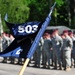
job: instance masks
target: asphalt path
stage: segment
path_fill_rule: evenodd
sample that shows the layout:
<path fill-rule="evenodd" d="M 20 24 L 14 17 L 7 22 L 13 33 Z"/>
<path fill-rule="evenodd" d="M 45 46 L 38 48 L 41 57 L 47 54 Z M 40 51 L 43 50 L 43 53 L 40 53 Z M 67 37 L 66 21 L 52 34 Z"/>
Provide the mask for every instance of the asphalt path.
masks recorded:
<path fill-rule="evenodd" d="M 63 70 L 64 71 L 60 70 L 48 69 L 39 68 L 31 67 L 27 67 L 26 70 L 25 70 L 23 75 L 75 75 L 75 68 L 72 68 L 72 70 L 68 72 L 67 72 Z M 18 75 L 20 70 L 21 70 L 22 66 L 23 65 L 17 65 L 4 63 L 0 63 L 0 75 Z"/>

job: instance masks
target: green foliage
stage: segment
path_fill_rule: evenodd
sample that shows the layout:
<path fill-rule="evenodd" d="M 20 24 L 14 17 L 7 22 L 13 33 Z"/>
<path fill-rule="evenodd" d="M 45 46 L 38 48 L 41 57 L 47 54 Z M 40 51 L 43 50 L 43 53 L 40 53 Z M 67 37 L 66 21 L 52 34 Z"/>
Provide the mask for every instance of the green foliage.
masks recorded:
<path fill-rule="evenodd" d="M 48 14 L 50 10 L 50 9 L 54 2 L 56 2 L 56 5 L 54 11 L 52 15 L 52 20 L 50 24 L 51 25 L 65 25 L 69 26 L 68 23 L 69 25 L 69 20 L 70 18 L 68 14 L 70 14 L 67 12 L 71 12 L 72 17 L 71 20 L 72 18 L 72 23 L 75 24 L 75 16 L 73 16 L 74 14 L 73 10 L 70 10 L 70 6 L 72 9 L 75 9 L 74 5 L 75 6 L 73 3 L 74 3 L 75 1 L 73 0 L 74 2 L 70 1 L 71 0 L 0 0 L 0 13 L 2 16 L 2 20 L 4 27 L 4 29 L 6 29 L 6 25 L 4 23 L 4 17 L 7 12 L 8 14 L 8 18 L 9 22 L 16 23 L 22 23 L 28 21 L 44 21 Z M 72 2 L 72 4 L 70 3 Z"/>
<path fill-rule="evenodd" d="M 56 4 L 57 2 L 58 7 L 62 6 L 64 3 L 64 1 L 62 0 L 55 0 Z"/>
<path fill-rule="evenodd" d="M 0 11 L 3 11 L 0 13 L 4 13 L 3 12 L 5 13 L 3 14 L 8 13 L 9 17 L 8 21 L 9 20 L 11 22 L 16 23 L 20 23 L 24 22 L 28 19 L 29 13 L 29 8 L 26 0 L 10 0 L 12 1 L 8 0 L 3 0 L 5 1 L 2 0 L 2 9 L 5 9 Z M 0 2 L 0 4 L 1 4 L 1 3 Z M 3 17 L 4 17 L 4 16 L 3 15 Z"/>
<path fill-rule="evenodd" d="M 0 0 L 0 12 L 2 16 L 2 20 L 5 30 L 6 28 L 6 26 L 4 24 L 4 17 L 7 12 L 8 16 L 8 21 L 14 23 L 22 23 L 26 21 L 28 19 L 29 15 L 29 10 L 30 10 L 28 6 L 29 2 L 25 0 Z"/>
<path fill-rule="evenodd" d="M 29 5 L 30 9 L 30 13 L 29 20 L 33 21 L 36 20 L 40 21 L 44 20 L 47 15 L 49 12 L 50 7 L 50 3 L 49 0 L 31 0 L 31 3 Z"/>

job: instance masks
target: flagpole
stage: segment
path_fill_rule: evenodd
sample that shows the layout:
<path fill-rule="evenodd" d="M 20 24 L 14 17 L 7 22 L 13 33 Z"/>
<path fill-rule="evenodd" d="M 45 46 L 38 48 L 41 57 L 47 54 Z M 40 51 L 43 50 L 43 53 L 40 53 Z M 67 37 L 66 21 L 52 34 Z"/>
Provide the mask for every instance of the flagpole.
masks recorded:
<path fill-rule="evenodd" d="M 56 2 L 55 2 L 51 9 L 49 14 L 45 21 L 42 25 L 42 26 L 35 39 L 30 49 L 30 52 L 28 53 L 26 61 L 25 61 L 23 66 L 22 66 L 21 70 L 18 75 L 23 75 L 24 71 L 25 70 L 30 59 L 29 59 L 33 54 L 37 45 L 39 40 L 41 39 L 38 39 L 42 37 L 41 36 L 44 32 L 45 30 L 45 29 L 49 23 L 51 19 L 51 17 L 50 17 L 54 8 L 56 4 Z M 37 42 L 37 40 L 38 40 L 38 41 Z M 32 50 L 33 50 L 33 51 L 32 52 Z M 40 35 L 40 34 L 41 34 L 41 35 Z"/>
<path fill-rule="evenodd" d="M 28 58 L 27 58 L 24 63 L 24 64 L 21 69 L 18 75 L 23 75 L 24 72 L 27 66 L 27 64 L 28 64 L 30 59 Z"/>

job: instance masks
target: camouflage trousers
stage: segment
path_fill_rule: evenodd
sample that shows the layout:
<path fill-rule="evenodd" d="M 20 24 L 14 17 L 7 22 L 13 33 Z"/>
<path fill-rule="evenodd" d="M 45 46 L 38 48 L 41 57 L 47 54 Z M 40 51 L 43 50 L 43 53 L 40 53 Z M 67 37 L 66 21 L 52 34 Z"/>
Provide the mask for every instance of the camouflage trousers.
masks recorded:
<path fill-rule="evenodd" d="M 59 49 L 57 50 L 53 50 L 53 58 L 54 66 L 56 69 L 58 64 L 60 68 L 62 65 L 61 55 L 61 51 Z"/>
<path fill-rule="evenodd" d="M 64 66 L 65 68 L 70 67 L 71 67 L 71 50 L 64 50 L 63 53 L 63 57 L 65 61 Z"/>

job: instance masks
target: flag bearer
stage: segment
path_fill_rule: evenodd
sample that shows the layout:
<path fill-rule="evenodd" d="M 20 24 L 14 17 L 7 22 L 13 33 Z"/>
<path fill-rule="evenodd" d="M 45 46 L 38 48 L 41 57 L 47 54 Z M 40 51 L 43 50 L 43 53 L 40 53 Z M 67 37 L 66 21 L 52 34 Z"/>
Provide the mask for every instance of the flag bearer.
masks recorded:
<path fill-rule="evenodd" d="M 41 66 L 41 58 L 42 48 L 43 42 L 43 38 L 41 36 L 41 39 L 36 49 L 35 54 L 36 54 L 35 57 L 36 57 L 35 60 L 35 66 L 40 68 Z"/>
<path fill-rule="evenodd" d="M 46 68 L 50 68 L 50 58 L 51 54 L 50 53 L 51 43 L 50 34 L 49 33 L 45 33 L 45 38 L 43 47 L 44 53 L 44 67 L 46 67 L 46 63 L 48 63 L 48 67 Z"/>

